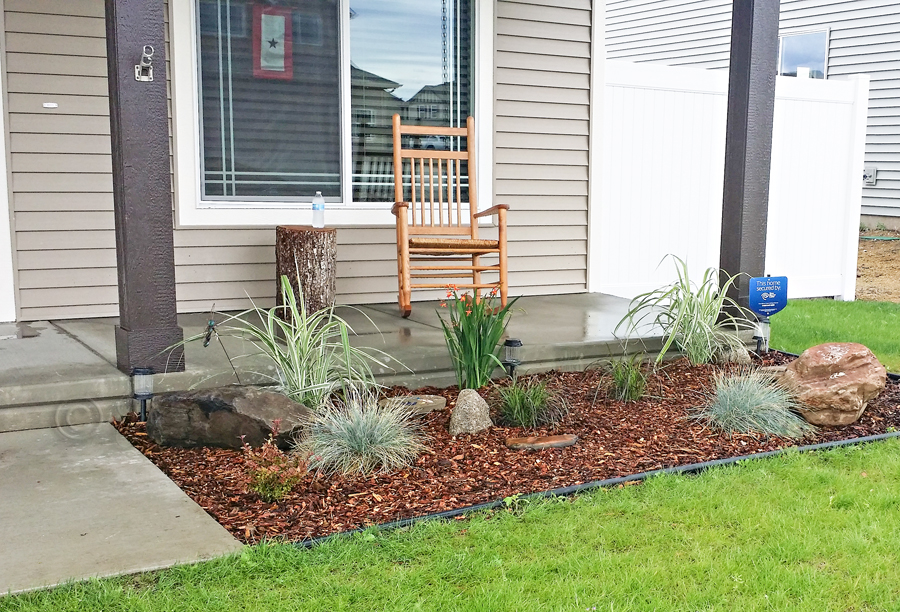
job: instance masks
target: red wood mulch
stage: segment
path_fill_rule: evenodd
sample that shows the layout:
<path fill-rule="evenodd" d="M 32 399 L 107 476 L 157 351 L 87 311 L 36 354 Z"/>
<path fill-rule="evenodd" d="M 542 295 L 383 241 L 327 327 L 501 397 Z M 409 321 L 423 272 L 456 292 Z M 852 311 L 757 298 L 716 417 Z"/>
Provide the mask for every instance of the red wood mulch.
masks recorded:
<path fill-rule="evenodd" d="M 576 446 L 534 452 L 509 450 L 504 443 L 506 438 L 527 435 L 521 428 L 494 427 L 482 433 L 451 438 L 448 433 L 449 410 L 431 413 L 421 420 L 429 449 L 407 470 L 371 478 L 307 476 L 282 502 L 268 505 L 246 491 L 241 452 L 209 448 L 184 449 L 160 447 L 146 437 L 142 424 L 127 421 L 116 425 L 130 441 L 222 525 L 242 541 L 252 543 L 264 538 L 307 539 L 370 525 L 493 501 L 518 493 L 530 493 L 657 469 L 772 450 L 795 444 L 808 444 L 880 434 L 900 427 L 900 384 L 894 382 L 869 406 L 859 422 L 845 428 L 825 428 L 799 442 L 753 435 L 735 435 L 733 439 L 685 418 L 690 408 L 700 403 L 716 366 L 693 367 L 682 360 L 669 365 L 651 378 L 646 399 L 628 404 L 606 399 L 603 389 L 594 397 L 603 378 L 598 371 L 541 374 L 551 387 L 564 393 L 572 407 L 570 414 L 558 427 L 537 434 L 575 433 L 580 439 Z M 417 392 L 445 395 L 451 407 L 458 390 L 426 388 Z M 787 358 L 774 353 L 766 363 L 782 362 Z M 390 395 L 407 393 L 405 388 L 392 388 Z M 490 399 L 490 389 L 480 392 Z"/>

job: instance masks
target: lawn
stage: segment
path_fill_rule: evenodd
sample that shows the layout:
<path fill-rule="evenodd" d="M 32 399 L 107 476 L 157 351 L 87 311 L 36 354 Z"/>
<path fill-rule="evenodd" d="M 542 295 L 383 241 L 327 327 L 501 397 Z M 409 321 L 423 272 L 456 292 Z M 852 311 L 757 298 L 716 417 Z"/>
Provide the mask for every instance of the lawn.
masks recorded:
<path fill-rule="evenodd" d="M 91 582 L 0 600 L 0 610 L 170 611 L 187 610 L 595 610 L 827 610 L 895 609 L 900 596 L 900 565 L 895 562 L 900 545 L 900 441 L 891 441 L 812 454 L 796 453 L 709 471 L 698 477 L 664 476 L 645 483 L 560 501 L 529 504 L 511 500 L 509 510 L 448 523 L 429 522 L 400 532 L 366 534 L 332 541 L 309 551 L 286 545 L 257 546 L 225 559 L 144 575 Z"/>
<path fill-rule="evenodd" d="M 900 304 L 888 302 L 874 302 L 862 301 L 846 302 L 823 299 L 809 300 L 791 300 L 786 309 L 771 318 L 771 347 L 798 354 L 809 347 L 826 342 L 857 342 L 868 346 L 887 368 L 889 372 L 900 373 Z"/>

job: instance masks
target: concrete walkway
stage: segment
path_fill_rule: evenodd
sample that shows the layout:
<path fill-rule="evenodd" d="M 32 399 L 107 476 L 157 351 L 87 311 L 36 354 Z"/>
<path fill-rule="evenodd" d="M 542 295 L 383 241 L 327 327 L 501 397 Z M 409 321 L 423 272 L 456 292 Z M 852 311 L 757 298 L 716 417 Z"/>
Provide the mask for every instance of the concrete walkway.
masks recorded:
<path fill-rule="evenodd" d="M 28 590 L 86 578 L 147 571 L 214 557 L 241 549 L 241 545 L 107 423 L 0 433 L 0 594 Z"/>

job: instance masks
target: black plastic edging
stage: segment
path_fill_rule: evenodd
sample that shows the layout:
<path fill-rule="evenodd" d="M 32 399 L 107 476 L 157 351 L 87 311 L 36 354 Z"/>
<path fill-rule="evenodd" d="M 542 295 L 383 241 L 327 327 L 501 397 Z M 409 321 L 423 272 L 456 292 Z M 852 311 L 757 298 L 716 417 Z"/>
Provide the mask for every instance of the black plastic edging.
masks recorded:
<path fill-rule="evenodd" d="M 640 482 L 652 477 L 667 474 L 699 474 L 711 468 L 730 465 L 743 461 L 755 460 L 773 457 L 792 452 L 809 452 L 857 445 L 900 437 L 900 431 L 882 434 L 796 447 L 788 447 L 777 450 L 661 469 L 565 487 L 524 495 L 519 499 L 530 500 L 568 496 L 583 492 L 612 487 L 631 482 Z M 350 536 L 373 528 L 379 531 L 387 531 L 411 526 L 417 523 L 432 520 L 451 519 L 481 511 L 494 509 L 505 506 L 503 499 L 453 510 L 413 517 L 392 522 L 337 533 L 292 543 L 296 547 L 309 548 L 332 539 Z"/>

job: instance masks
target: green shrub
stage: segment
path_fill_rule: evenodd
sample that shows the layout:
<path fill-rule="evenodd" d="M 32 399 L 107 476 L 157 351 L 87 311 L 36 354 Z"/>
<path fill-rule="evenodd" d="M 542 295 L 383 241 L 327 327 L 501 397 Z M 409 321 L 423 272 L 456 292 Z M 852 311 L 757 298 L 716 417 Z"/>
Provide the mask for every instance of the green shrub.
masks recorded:
<path fill-rule="evenodd" d="M 523 383 L 517 379 L 507 386 L 501 386 L 497 388 L 501 404 L 500 410 L 502 419 L 507 425 L 528 428 L 536 428 L 542 425 L 557 425 L 568 413 L 569 407 L 565 399 L 553 390 L 548 389 L 546 383 L 535 379 L 531 379 Z"/>
<path fill-rule="evenodd" d="M 738 433 L 760 433 L 788 438 L 802 438 L 816 429 L 794 412 L 800 406 L 789 390 L 779 383 L 770 375 L 757 371 L 745 371 L 735 375 L 719 373 L 715 376 L 715 391 L 708 395 L 706 405 L 697 408 L 694 417 L 729 434 Z"/>
<path fill-rule="evenodd" d="M 635 401 L 643 397 L 645 393 L 647 384 L 647 378 L 642 369 L 643 354 L 636 354 L 612 361 L 608 367 L 612 382 L 611 394 L 613 398 L 623 402 Z"/>
<path fill-rule="evenodd" d="M 376 349 L 362 349 L 351 346 L 349 338 L 353 331 L 349 324 L 334 312 L 334 306 L 311 312 L 307 310 L 302 293 L 295 295 L 287 276 L 281 276 L 281 288 L 284 305 L 266 309 L 255 306 L 236 315 L 226 316 L 218 329 L 223 334 L 247 339 L 257 350 L 257 354 L 265 355 L 273 362 L 278 377 L 272 377 L 286 395 L 314 410 L 318 409 L 327 396 L 346 387 L 375 386 L 371 363 L 385 367 L 391 356 Z M 207 337 L 204 333 L 185 340 L 189 342 Z"/>
<path fill-rule="evenodd" d="M 324 409 L 313 415 L 298 446 L 299 451 L 309 456 L 309 467 L 324 473 L 358 474 L 369 475 L 380 472 L 387 472 L 409 466 L 425 448 L 422 443 L 423 437 L 411 414 L 401 401 L 389 401 L 379 406 L 377 395 L 370 390 L 352 390 L 346 393 L 344 400 L 330 399 Z"/>
<path fill-rule="evenodd" d="M 660 362 L 673 344 L 695 365 L 711 362 L 720 349 L 735 349 L 743 345 L 737 333 L 743 329 L 754 329 L 749 313 L 726 295 L 729 288 L 736 283 L 739 275 L 726 278 L 723 286 L 719 288 L 719 271 L 715 268 L 707 269 L 699 285 L 690 280 L 686 262 L 670 254 L 676 265 L 678 279 L 669 285 L 637 296 L 632 300 L 630 310 L 616 326 L 616 332 L 624 326 L 629 334 L 645 330 L 652 324 L 662 329 L 665 339 L 656 361 Z M 739 315 L 727 312 L 726 308 Z"/>
<path fill-rule="evenodd" d="M 299 483 L 306 471 L 306 464 L 301 459 L 299 455 L 288 455 L 279 449 L 274 440 L 277 435 L 277 421 L 273 432 L 259 449 L 253 449 L 244 440 L 243 445 L 243 458 L 245 470 L 248 480 L 248 489 L 259 496 L 263 501 L 269 503 L 279 501 Z"/>
<path fill-rule="evenodd" d="M 499 357 L 499 342 L 506 328 L 510 314 L 510 309 L 518 298 L 509 301 L 505 307 L 500 308 L 496 306 L 496 288 L 487 295 L 477 300 L 467 293 L 459 295 L 455 286 L 451 286 L 447 293 L 447 300 L 440 305 L 449 309 L 449 322 L 439 315 L 447 347 L 452 360 L 459 388 L 477 389 L 489 383 L 495 367 L 503 367 Z"/>

